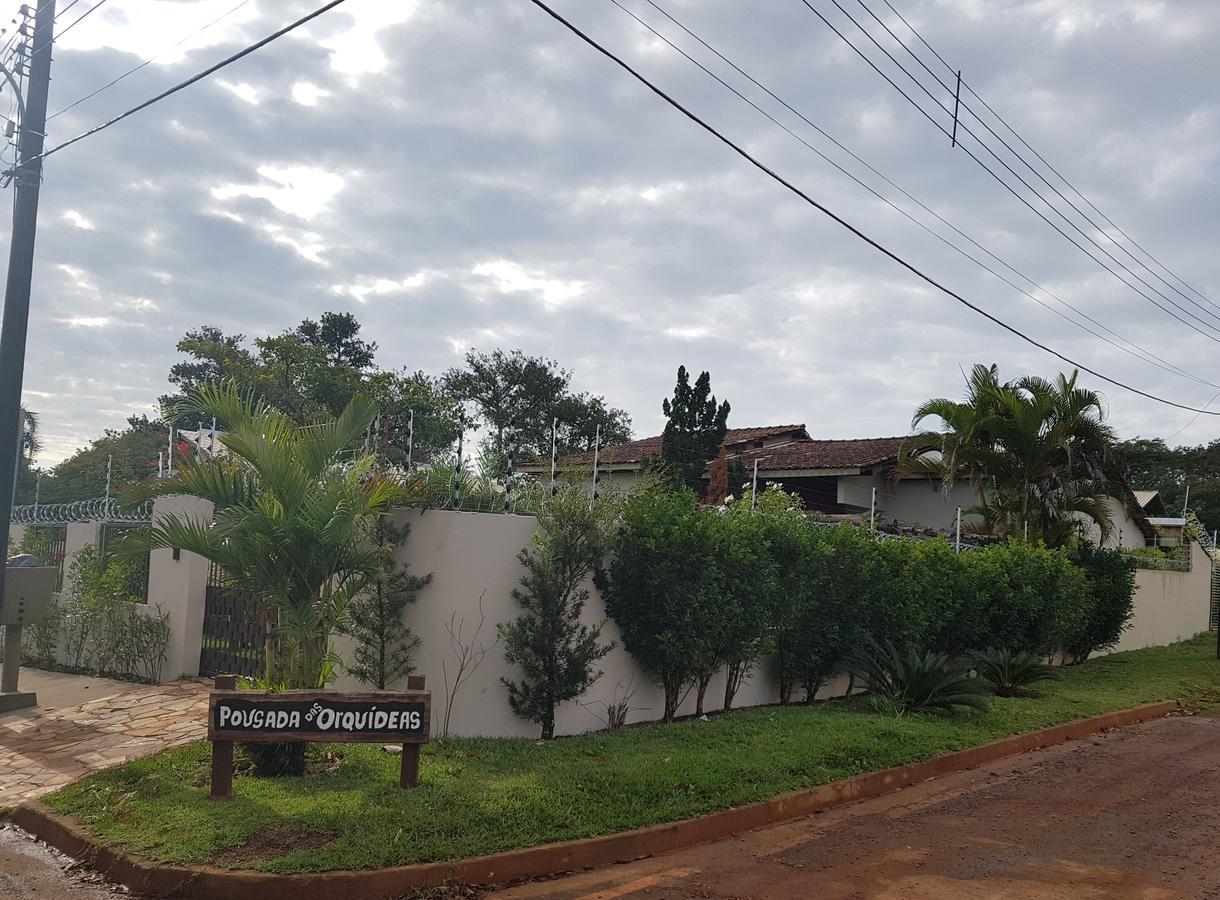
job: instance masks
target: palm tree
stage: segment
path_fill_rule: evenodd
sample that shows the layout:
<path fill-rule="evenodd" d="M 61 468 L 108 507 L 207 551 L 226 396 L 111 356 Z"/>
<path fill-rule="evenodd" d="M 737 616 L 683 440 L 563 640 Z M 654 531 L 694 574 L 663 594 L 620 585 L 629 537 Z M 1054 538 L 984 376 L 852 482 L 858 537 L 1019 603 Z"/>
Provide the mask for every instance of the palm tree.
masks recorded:
<path fill-rule="evenodd" d="M 348 600 L 366 586 L 377 570 L 376 545 L 370 534 L 377 517 L 402 496 L 402 483 L 375 468 L 373 455 L 353 450 L 377 412 L 367 399 L 355 397 L 336 419 L 298 427 L 288 415 L 242 392 L 233 381 L 201 385 L 188 394 L 175 412 L 194 417 L 215 415 L 230 425 L 220 440 L 226 451 L 204 460 L 183 460 L 172 479 L 156 479 L 133 490 L 132 499 L 187 493 L 210 501 L 216 506 L 213 524 L 171 514 L 158 520 L 140 542 L 144 548 L 183 548 L 217 563 L 235 584 L 256 594 L 274 626 L 267 645 L 265 679 L 269 688 L 319 688 L 330 678 L 335 660 L 329 649 L 330 635 L 344 617 Z"/>
<path fill-rule="evenodd" d="M 38 434 L 38 414 L 28 409 L 25 405 L 20 405 L 20 412 L 19 461 L 19 467 L 24 468 L 28 467 L 41 446 Z"/>
<path fill-rule="evenodd" d="M 1030 535 L 1058 547 L 1068 542 L 1087 520 L 1097 524 L 1103 542 L 1113 530 L 1106 500 L 1111 496 L 1125 497 L 1128 491 L 1112 449 L 1117 436 L 1106 423 L 1103 399 L 1095 392 L 1077 386 L 1077 372 L 1050 381 L 1030 375 L 1008 383 L 1000 383 L 997 366 L 976 365 L 967 379 L 967 396 L 961 403 L 940 397 L 926 402 L 917 409 L 911 427 L 917 431 L 928 418 L 939 418 L 945 429 L 921 431 L 907 440 L 900 458 L 898 475 L 925 474 L 939 478 L 946 493 L 961 478 L 967 479 L 979 493 L 979 504 L 966 511 L 981 518 L 986 529 L 1004 536 Z"/>

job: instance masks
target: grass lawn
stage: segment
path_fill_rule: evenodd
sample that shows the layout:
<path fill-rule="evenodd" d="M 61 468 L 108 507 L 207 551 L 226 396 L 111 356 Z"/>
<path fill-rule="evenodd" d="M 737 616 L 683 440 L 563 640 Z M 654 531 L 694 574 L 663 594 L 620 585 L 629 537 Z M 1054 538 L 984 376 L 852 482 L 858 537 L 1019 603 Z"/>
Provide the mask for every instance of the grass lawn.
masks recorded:
<path fill-rule="evenodd" d="M 566 738 L 544 744 L 528 740 L 466 739 L 433 742 L 424 749 L 421 787 L 410 792 L 397 789 L 399 758 L 371 745 L 331 745 L 314 763 L 321 773 L 305 778 L 270 780 L 237 777 L 233 802 L 208 801 L 209 744 L 202 742 L 100 772 L 45 798 L 49 806 L 86 824 L 100 839 L 157 861 L 206 862 L 284 872 L 371 867 L 458 858 L 671 821 L 768 798 L 787 791 L 923 759 L 1008 735 L 1153 701 L 1183 697 L 1203 706 L 1220 704 L 1220 663 L 1214 659 L 1214 638 L 1203 636 L 1177 645 L 1114 655 L 1066 671 L 1034 698 L 996 700 L 990 712 L 885 718 L 859 702 L 744 710 L 711 719 Z"/>

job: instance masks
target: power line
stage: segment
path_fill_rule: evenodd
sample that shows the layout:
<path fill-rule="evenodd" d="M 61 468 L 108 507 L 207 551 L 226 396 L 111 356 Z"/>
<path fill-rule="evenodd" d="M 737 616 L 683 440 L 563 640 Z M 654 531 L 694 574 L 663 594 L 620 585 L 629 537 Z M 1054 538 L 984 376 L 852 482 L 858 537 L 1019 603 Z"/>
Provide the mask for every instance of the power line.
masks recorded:
<path fill-rule="evenodd" d="M 1162 276 L 1155 272 L 1121 243 L 1113 238 L 1100 224 L 1068 197 L 1037 168 L 1029 162 L 1002 136 L 967 103 L 961 103 L 961 108 L 970 113 L 982 126 L 1043 183 L 1084 220 L 1135 263 L 1197 309 L 1220 321 L 1216 313 L 1200 304 Z M 864 0 L 855 1 L 936 81 L 948 92 L 954 90 L 931 70 L 927 65 L 873 10 Z"/>
<path fill-rule="evenodd" d="M 957 144 L 974 161 L 1015 197 L 1056 231 L 1126 286 L 1168 315 L 1212 341 L 1220 344 L 1220 337 L 1203 330 L 1164 306 L 1134 285 L 1096 256 L 1049 218 L 959 140 Z M 1125 271 L 1183 313 L 1205 327 L 1220 332 L 1216 326 L 1202 320 L 1154 288 L 1115 258 L 1091 237 L 1043 196 L 1006 162 L 1002 159 L 965 124 L 960 122 L 960 127 L 1017 179 L 1023 185 L 1084 238 Z M 815 15 L 948 138 L 951 133 L 883 71 L 840 30 L 807 0 L 801 1 Z M 910 78 L 949 116 L 950 111 L 908 70 L 887 51 L 848 13 L 844 12 L 884 54 Z"/>
<path fill-rule="evenodd" d="M 1203 320 L 1194 313 L 1186 309 L 1156 288 L 1105 249 L 1102 245 L 1042 194 L 1000 156 L 959 118 L 955 120 L 959 128 L 968 134 L 1002 166 L 1026 188 L 1060 218 L 1122 270 L 1186 315 L 1213 331 L 1220 331 L 1217 326 Z M 908 69 L 891 54 L 886 48 L 882 46 L 870 32 L 836 0 L 830 1 L 896 66 L 922 90 L 947 115 L 952 115 L 948 107 L 942 102 Z M 1090 253 L 1089 255 L 1104 268 L 1137 293 L 1154 303 L 1151 297 L 1141 291 Z M 810 0 L 802 0 L 807 8 L 813 11 L 825 22 L 825 17 L 812 6 Z M 1220 317 L 1209 310 L 1199 307 L 1205 313 L 1220 322 Z M 962 147 L 978 163 L 978 159 L 968 152 L 960 141 L 954 140 L 955 144 Z M 938 124 L 941 131 L 949 136 L 948 130 Z M 848 39 L 835 29 L 841 38 Z M 1197 307 L 1193 300 L 1186 298 Z M 993 177 L 998 177 L 989 169 Z M 912 99 L 904 93 L 908 100 Z M 948 87 L 940 82 L 943 87 Z"/>
<path fill-rule="evenodd" d="M 57 117 L 104 92 L 154 62 L 166 53 L 180 47 L 235 13 L 243 7 L 249 4 L 252 0 L 242 0 L 238 4 L 187 35 L 163 53 L 145 60 L 124 72 L 109 82 L 86 95 L 81 97 L 49 116 L 48 121 Z"/>
<path fill-rule="evenodd" d="M 1019 133 L 967 82 L 963 80 L 963 86 L 1024 146 L 1074 193 L 1128 241 L 1165 272 L 1202 299 L 1220 308 L 1218 304 L 1190 284 L 1165 265 L 1101 210 Z M 889 0 L 883 0 L 886 5 L 923 45 L 950 71 L 954 71 L 952 67 L 944 58 L 901 13 Z"/>
<path fill-rule="evenodd" d="M 529 0 L 535 5 L 595 50 L 616 64 L 649 90 L 755 167 L 844 228 L 933 287 L 1012 334 L 1059 359 L 1108 383 L 1149 399 L 1169 406 L 1210 415 L 1220 415 L 1220 413 L 1185 405 L 1144 391 L 1107 376 L 1064 355 L 1008 324 L 939 282 L 847 221 L 776 172 L 664 91 L 611 51 L 599 43 L 541 0 Z"/>
<path fill-rule="evenodd" d="M 1067 308 L 1140 351 L 1143 356 L 1109 339 L 1051 306 L 952 242 L 869 185 L 814 146 L 719 76 L 617 0 L 609 1 L 710 77 L 858 185 L 953 250 L 1042 307 L 1118 350 L 1165 371 L 1211 387 L 1220 386 L 1190 373 L 1163 359 L 1119 334 L 1048 290 L 992 252 L 899 186 L 826 132 L 760 82 L 755 79 L 684 25 L 653 0 L 645 0 L 655 9 L 810 126 L 913 202 L 1001 264 Z"/>
<path fill-rule="evenodd" d="M 347 0 L 331 0 L 328 3 L 262 39 L 250 45 L 153 97 L 41 153 L 36 159 L 44 159 L 55 153 L 102 131 L 192 85 L 282 37 L 345 2 Z M 24 161 L 22 165 L 26 165 L 33 159 Z"/>

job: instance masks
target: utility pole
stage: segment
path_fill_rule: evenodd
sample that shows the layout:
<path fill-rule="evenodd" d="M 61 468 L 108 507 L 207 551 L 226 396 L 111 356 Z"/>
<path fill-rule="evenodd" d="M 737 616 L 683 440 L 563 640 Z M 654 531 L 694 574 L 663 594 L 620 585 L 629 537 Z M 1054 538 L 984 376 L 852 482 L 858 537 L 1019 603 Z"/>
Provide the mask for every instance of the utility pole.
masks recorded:
<path fill-rule="evenodd" d="M 18 142 L 18 163 L 14 171 L 14 200 L 13 223 L 2 325 L 0 329 L 0 546 L 7 552 L 18 462 L 21 428 L 20 412 L 42 165 L 56 0 L 41 0 L 36 11 L 27 99 Z M 0 607 L 4 601 L 3 579 L 0 579 Z"/>

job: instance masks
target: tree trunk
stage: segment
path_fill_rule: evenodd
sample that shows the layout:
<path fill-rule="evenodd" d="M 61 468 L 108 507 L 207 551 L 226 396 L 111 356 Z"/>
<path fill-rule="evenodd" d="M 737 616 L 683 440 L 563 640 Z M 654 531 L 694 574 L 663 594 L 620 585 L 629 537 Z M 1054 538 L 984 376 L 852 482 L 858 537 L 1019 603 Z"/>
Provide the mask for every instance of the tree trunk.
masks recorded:
<path fill-rule="evenodd" d="M 541 738 L 544 740 L 550 740 L 554 738 L 555 724 L 555 709 L 553 705 L 546 710 L 543 716 L 541 724 L 542 728 Z"/>
<path fill-rule="evenodd" d="M 727 669 L 723 710 L 728 712 L 732 707 L 733 701 L 750 668 L 751 662 L 747 660 L 730 664 Z"/>
<path fill-rule="evenodd" d="M 674 720 L 679 702 L 682 684 L 680 683 L 663 682 L 664 695 L 664 710 L 662 722 L 666 723 L 670 723 Z"/>
<path fill-rule="evenodd" d="M 711 679 L 712 675 L 700 675 L 697 684 L 696 708 L 694 714 L 696 717 L 704 715 L 704 703 L 706 691 Z"/>

